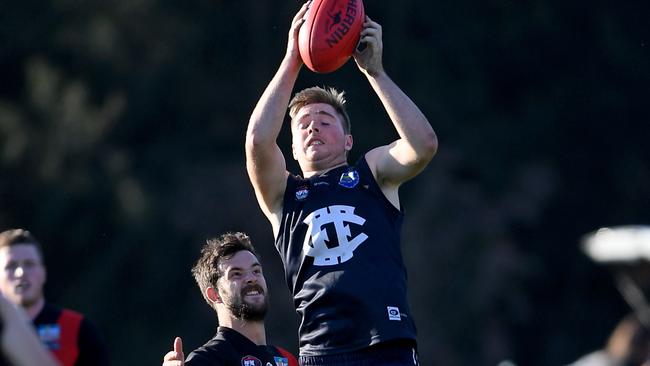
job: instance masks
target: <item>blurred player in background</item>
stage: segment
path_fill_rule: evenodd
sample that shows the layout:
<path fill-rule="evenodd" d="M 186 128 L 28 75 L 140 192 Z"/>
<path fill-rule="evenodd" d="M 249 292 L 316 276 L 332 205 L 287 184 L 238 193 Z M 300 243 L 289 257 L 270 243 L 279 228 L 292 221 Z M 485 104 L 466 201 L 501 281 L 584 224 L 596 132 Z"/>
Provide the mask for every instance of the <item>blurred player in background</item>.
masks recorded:
<path fill-rule="evenodd" d="M 105 366 L 109 364 L 107 349 L 97 329 L 86 317 L 79 313 L 71 310 L 59 308 L 46 302 L 43 289 L 46 279 L 46 269 L 43 261 L 41 245 L 30 232 L 22 229 L 12 229 L 0 233 L 0 291 L 8 300 L 21 307 L 32 321 L 42 342 L 54 355 L 59 361 L 62 366 Z"/>

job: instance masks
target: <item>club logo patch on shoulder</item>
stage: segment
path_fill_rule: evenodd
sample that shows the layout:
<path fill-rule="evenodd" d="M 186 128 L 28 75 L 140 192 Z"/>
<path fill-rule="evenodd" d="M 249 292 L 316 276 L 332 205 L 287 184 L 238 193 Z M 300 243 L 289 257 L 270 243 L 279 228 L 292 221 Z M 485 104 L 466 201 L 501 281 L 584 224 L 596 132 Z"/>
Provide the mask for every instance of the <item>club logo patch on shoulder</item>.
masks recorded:
<path fill-rule="evenodd" d="M 262 362 L 257 358 L 253 356 L 246 356 L 241 359 L 241 366 L 262 366 Z"/>
<path fill-rule="evenodd" d="M 43 324 L 38 326 L 37 331 L 38 335 L 40 339 L 46 346 L 50 351 L 55 351 L 60 349 L 60 345 L 61 331 L 59 324 Z"/>
<path fill-rule="evenodd" d="M 389 320 L 401 321 L 401 315 L 400 311 L 398 307 L 391 306 L 387 306 L 387 308 L 388 316 Z"/>
<path fill-rule="evenodd" d="M 300 201 L 304 201 L 308 196 L 309 194 L 309 190 L 308 186 L 301 186 L 297 188 L 295 194 L 296 200 Z"/>
<path fill-rule="evenodd" d="M 338 184 L 346 188 L 353 188 L 358 184 L 360 179 L 359 176 L 358 172 L 355 170 L 351 170 L 344 172 L 341 176 Z"/>
<path fill-rule="evenodd" d="M 276 366 L 288 366 L 289 364 L 288 358 L 275 356 L 274 359 Z"/>

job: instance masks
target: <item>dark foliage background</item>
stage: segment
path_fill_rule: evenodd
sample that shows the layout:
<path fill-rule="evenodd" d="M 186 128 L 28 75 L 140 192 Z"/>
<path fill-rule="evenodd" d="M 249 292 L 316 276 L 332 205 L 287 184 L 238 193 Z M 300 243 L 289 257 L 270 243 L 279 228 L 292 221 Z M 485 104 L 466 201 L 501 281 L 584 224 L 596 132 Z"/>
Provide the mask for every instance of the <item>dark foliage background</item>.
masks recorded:
<path fill-rule="evenodd" d="M 440 139 L 440 152 L 423 174 L 402 188 L 402 201 L 407 210 L 403 248 L 410 276 L 410 294 L 418 330 L 423 365 L 518 365 L 562 365 L 602 345 L 613 325 L 629 310 L 615 291 L 609 271 L 590 262 L 579 249 L 581 235 L 604 226 L 650 222 L 650 165 L 648 96 L 650 91 L 650 28 L 647 21 L 649 2 L 575 1 L 365 1 L 367 13 L 384 26 L 385 68 L 428 116 Z M 269 340 L 296 351 L 296 320 L 272 241 L 271 230 L 256 203 L 244 167 L 243 140 L 249 114 L 284 53 L 289 22 L 301 2 L 173 0 L 33 1 L 0 2 L 0 229 L 23 227 L 32 230 L 45 246 L 49 275 L 47 299 L 87 313 L 105 333 L 115 365 L 158 364 L 177 334 L 184 337 L 187 352 L 212 336 L 215 320 L 192 281 L 189 270 L 205 238 L 230 230 L 246 230 L 260 249 L 273 296 L 268 325 Z M 352 61 L 336 72 L 321 76 L 304 70 L 296 88 L 330 84 L 348 92 L 355 137 L 354 159 L 370 147 L 390 142 L 396 136 L 380 103 Z M 286 131 L 279 142 L 288 148 Z"/>

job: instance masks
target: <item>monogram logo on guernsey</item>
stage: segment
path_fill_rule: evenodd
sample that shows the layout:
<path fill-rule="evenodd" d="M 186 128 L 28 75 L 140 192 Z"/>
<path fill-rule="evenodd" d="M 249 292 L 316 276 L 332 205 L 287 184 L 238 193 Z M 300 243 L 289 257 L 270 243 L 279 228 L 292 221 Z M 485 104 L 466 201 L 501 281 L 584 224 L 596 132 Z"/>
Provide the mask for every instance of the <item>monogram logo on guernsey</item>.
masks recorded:
<path fill-rule="evenodd" d="M 367 221 L 362 217 L 354 214 L 355 207 L 343 205 L 334 205 L 316 210 L 308 215 L 303 222 L 308 225 L 308 229 L 303 246 L 303 249 L 306 255 L 314 258 L 314 265 L 319 266 L 323 266 L 334 265 L 345 262 L 353 257 L 353 251 L 369 237 L 365 233 L 361 233 L 352 239 L 349 223 L 361 226 Z M 331 229 L 334 228 L 334 233 L 330 237 Z"/>
<path fill-rule="evenodd" d="M 257 358 L 249 355 L 250 356 L 246 356 L 241 359 L 241 366 L 262 366 L 262 362 Z"/>

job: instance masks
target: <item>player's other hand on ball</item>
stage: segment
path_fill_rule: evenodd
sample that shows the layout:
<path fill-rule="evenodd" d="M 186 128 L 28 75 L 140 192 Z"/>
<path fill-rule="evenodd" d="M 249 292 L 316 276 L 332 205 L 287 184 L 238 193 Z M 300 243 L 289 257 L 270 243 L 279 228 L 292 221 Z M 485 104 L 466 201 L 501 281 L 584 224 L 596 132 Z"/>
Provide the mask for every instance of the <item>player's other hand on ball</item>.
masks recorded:
<path fill-rule="evenodd" d="M 311 4 L 311 0 L 309 0 L 303 4 L 292 20 L 291 27 L 289 33 L 286 55 L 290 58 L 301 64 L 303 62 L 300 55 L 298 43 L 298 37 L 299 31 L 302 26 L 305 22 L 305 18 Z"/>
<path fill-rule="evenodd" d="M 381 25 L 366 16 L 360 35 L 359 44 L 354 54 L 354 58 L 358 66 L 362 71 L 370 76 L 376 76 L 384 72 L 382 57 L 383 50 L 382 29 Z"/>

